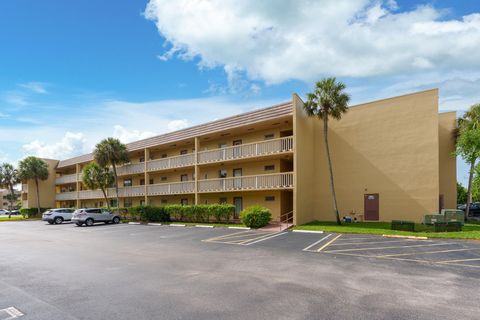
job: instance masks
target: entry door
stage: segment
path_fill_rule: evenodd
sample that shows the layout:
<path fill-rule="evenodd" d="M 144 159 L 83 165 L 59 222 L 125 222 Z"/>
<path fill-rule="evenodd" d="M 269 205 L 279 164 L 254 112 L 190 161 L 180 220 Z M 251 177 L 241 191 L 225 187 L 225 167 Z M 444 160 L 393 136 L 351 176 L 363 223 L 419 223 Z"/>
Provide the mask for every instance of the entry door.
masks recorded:
<path fill-rule="evenodd" d="M 379 194 L 365 194 L 364 197 L 364 219 L 367 220 L 374 221 L 378 221 L 379 219 Z"/>
<path fill-rule="evenodd" d="M 241 157 L 241 147 L 234 147 L 233 150 L 233 157 L 236 158 Z M 233 146 L 240 146 L 242 144 L 242 140 L 237 140 L 233 141 Z"/>
<path fill-rule="evenodd" d="M 242 197 L 234 197 L 234 204 L 235 208 L 234 215 L 234 219 L 238 219 L 240 215 L 240 213 L 243 209 L 243 201 Z"/>
<path fill-rule="evenodd" d="M 238 169 L 234 169 L 233 172 L 233 176 L 238 178 L 234 178 L 234 188 L 237 189 L 241 189 L 242 185 L 242 179 L 237 177 L 241 177 L 242 175 L 242 169 L 240 168 Z"/>

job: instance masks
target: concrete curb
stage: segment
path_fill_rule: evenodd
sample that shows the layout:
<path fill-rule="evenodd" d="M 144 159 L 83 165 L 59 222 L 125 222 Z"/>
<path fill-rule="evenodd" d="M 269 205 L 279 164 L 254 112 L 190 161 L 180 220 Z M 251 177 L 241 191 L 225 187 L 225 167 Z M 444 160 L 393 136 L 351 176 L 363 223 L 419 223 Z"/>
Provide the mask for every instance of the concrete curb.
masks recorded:
<path fill-rule="evenodd" d="M 183 224 L 169 224 L 169 226 L 178 227 L 184 227 L 187 225 Z"/>
<path fill-rule="evenodd" d="M 313 233 L 322 234 L 325 232 L 323 231 L 306 230 L 298 230 L 294 229 L 293 231 L 292 229 L 292 232 L 303 233 Z"/>
<path fill-rule="evenodd" d="M 138 222 L 128 222 L 129 225 L 139 225 L 142 223 Z"/>
<path fill-rule="evenodd" d="M 162 224 L 160 223 L 148 223 L 148 225 L 157 226 L 162 226 Z"/>
<path fill-rule="evenodd" d="M 234 227 L 230 226 L 230 227 L 227 228 L 230 229 L 234 229 L 245 230 L 249 230 L 252 228 L 246 227 Z"/>
<path fill-rule="evenodd" d="M 390 238 L 403 238 L 407 239 L 424 240 L 428 240 L 428 237 L 420 236 L 412 236 L 394 235 L 388 235 L 384 234 L 383 237 Z"/>
<path fill-rule="evenodd" d="M 214 226 L 212 225 L 195 225 L 195 227 L 202 228 L 214 228 Z"/>

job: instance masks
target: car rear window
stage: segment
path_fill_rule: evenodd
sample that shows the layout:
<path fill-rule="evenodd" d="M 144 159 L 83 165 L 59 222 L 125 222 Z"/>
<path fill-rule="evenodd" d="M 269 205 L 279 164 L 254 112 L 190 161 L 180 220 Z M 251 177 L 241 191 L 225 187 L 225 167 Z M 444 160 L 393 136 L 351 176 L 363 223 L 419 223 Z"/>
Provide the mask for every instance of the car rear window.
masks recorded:
<path fill-rule="evenodd" d="M 85 211 L 88 213 L 101 213 L 101 209 L 89 209 Z"/>

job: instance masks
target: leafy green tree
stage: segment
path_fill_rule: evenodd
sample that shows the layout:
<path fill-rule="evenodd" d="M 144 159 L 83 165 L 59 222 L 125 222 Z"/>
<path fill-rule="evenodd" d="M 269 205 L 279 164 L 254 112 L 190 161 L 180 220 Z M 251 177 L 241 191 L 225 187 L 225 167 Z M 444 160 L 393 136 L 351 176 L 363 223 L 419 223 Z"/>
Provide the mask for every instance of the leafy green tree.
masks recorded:
<path fill-rule="evenodd" d="M 6 197 L 10 204 L 9 207 L 10 212 L 9 215 L 9 219 L 11 216 L 11 212 L 14 208 L 14 204 L 17 198 L 15 193 L 14 186 L 19 183 L 20 183 L 20 179 L 18 175 L 18 171 L 11 164 L 7 163 L 3 163 L 0 167 L 0 186 L 6 189 L 11 193 Z"/>
<path fill-rule="evenodd" d="M 308 116 L 315 117 L 323 121 L 323 130 L 324 142 L 330 178 L 330 186 L 332 194 L 332 199 L 333 207 L 336 217 L 337 224 L 341 225 L 340 217 L 337 204 L 337 200 L 335 190 L 333 169 L 328 140 L 328 126 L 329 118 L 336 120 L 340 120 L 343 114 L 348 111 L 348 104 L 350 100 L 350 96 L 345 92 L 346 86 L 343 82 L 337 82 L 336 78 L 326 78 L 316 83 L 314 92 L 307 94 L 307 101 L 304 106 L 304 108 Z"/>
<path fill-rule="evenodd" d="M 119 206 L 118 183 L 117 166 L 130 162 L 129 161 L 128 151 L 126 145 L 122 144 L 118 139 L 112 138 L 111 137 L 101 141 L 97 144 L 93 153 L 95 161 L 102 167 L 106 167 L 111 166 L 113 171 L 116 196 L 117 210 Z"/>
<path fill-rule="evenodd" d="M 43 160 L 39 158 L 33 156 L 29 156 L 19 162 L 18 174 L 21 180 L 29 180 L 34 179 L 36 187 L 37 203 L 37 210 L 38 214 L 41 214 L 40 201 L 39 180 L 47 180 L 49 175 L 48 168 L 48 164 Z"/>
<path fill-rule="evenodd" d="M 112 185 L 114 181 L 114 177 L 111 171 L 107 168 L 101 166 L 94 162 L 92 162 L 83 168 L 82 173 L 82 182 L 88 189 L 93 190 L 100 189 L 102 192 L 108 208 L 110 209 L 110 205 L 107 197 L 106 190 L 108 188 Z"/>
<path fill-rule="evenodd" d="M 457 203 L 462 204 L 466 203 L 467 201 L 467 189 L 461 184 L 457 182 Z M 480 178 L 479 181 L 477 182 L 480 182 Z"/>

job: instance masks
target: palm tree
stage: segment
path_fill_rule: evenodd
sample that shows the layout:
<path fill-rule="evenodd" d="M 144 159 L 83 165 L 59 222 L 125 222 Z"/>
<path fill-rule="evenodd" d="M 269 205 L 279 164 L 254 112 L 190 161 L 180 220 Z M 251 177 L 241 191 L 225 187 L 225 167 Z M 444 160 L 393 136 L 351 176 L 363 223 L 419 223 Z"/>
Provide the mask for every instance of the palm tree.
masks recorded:
<path fill-rule="evenodd" d="M 48 168 L 48 164 L 41 159 L 33 156 L 30 156 L 19 162 L 19 167 L 18 172 L 20 179 L 24 180 L 28 180 L 33 179 L 35 180 L 37 199 L 37 210 L 38 214 L 41 214 L 40 203 L 39 180 L 47 180 L 49 175 Z"/>
<path fill-rule="evenodd" d="M 346 85 L 341 82 L 337 82 L 335 77 L 323 79 L 316 83 L 314 92 L 307 94 L 307 102 L 305 103 L 304 108 L 308 116 L 316 117 L 323 121 L 323 129 L 324 141 L 330 177 L 330 184 L 332 195 L 333 208 L 336 216 L 337 224 L 341 225 L 335 190 L 333 171 L 328 140 L 328 121 L 330 117 L 336 120 L 340 120 L 343 114 L 348 111 L 348 104 L 350 100 L 350 96 L 344 92 Z"/>
<path fill-rule="evenodd" d="M 20 179 L 19 179 L 17 170 L 11 164 L 7 163 L 3 163 L 0 167 L 0 186 L 10 191 L 10 196 L 6 198 L 10 201 L 10 208 L 9 219 L 11 216 L 11 212 L 14 207 L 14 203 L 16 199 L 16 195 L 14 190 L 14 186 L 19 183 L 20 183 Z"/>
<path fill-rule="evenodd" d="M 114 181 L 114 177 L 111 171 L 107 167 L 102 167 L 96 163 L 92 162 L 83 168 L 82 173 L 82 181 L 85 186 L 91 190 L 101 189 L 105 199 L 108 209 L 110 209 L 110 205 L 106 193 L 106 189 L 111 186 Z"/>
<path fill-rule="evenodd" d="M 107 138 L 98 143 L 95 148 L 94 153 L 93 151 L 95 160 L 100 166 L 105 167 L 111 166 L 113 170 L 116 195 L 117 212 L 119 209 L 118 182 L 117 167 L 118 166 L 129 162 L 128 152 L 126 146 L 117 139 L 113 138 Z"/>
<path fill-rule="evenodd" d="M 462 116 L 464 117 L 458 119 L 457 142 L 457 149 L 456 153 L 461 156 L 470 166 L 467 190 L 466 217 L 468 217 L 472 200 L 472 185 L 476 162 L 480 154 L 480 145 L 477 140 L 480 136 L 480 104 L 476 104 L 471 106 L 467 112 Z"/>

